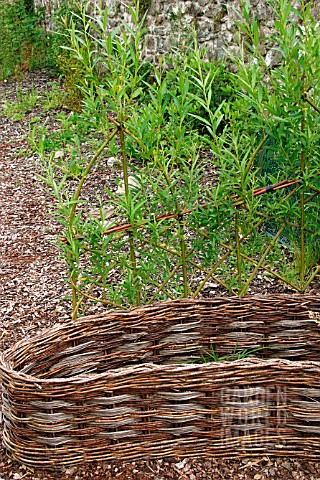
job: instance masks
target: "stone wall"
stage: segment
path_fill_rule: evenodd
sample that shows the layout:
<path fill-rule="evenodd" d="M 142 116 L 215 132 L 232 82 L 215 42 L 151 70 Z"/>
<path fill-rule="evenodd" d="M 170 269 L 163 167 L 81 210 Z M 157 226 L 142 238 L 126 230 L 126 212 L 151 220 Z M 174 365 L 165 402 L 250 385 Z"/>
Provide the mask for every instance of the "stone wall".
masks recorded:
<path fill-rule="evenodd" d="M 226 1 L 218 0 L 208 1 L 204 0 L 190 1 L 178 1 L 172 2 L 164 0 L 153 0 L 151 4 L 148 19 L 148 28 L 146 36 L 146 49 L 148 56 L 167 51 L 170 45 L 179 44 L 188 41 L 193 25 L 197 32 L 198 43 L 200 47 L 206 47 L 209 58 L 219 58 L 224 56 L 226 47 L 233 48 L 237 43 L 237 36 L 236 15 L 235 10 L 239 8 L 239 0 Z M 252 4 L 253 9 L 263 25 L 263 29 L 268 33 L 272 25 L 272 17 L 270 9 L 266 7 L 266 1 L 254 0 Z"/>
<path fill-rule="evenodd" d="M 154 61 L 161 55 L 167 53 L 174 46 L 183 46 L 188 44 L 192 37 L 192 30 L 196 29 L 199 47 L 206 47 L 209 59 L 225 57 L 225 49 L 231 50 L 237 50 L 238 38 L 238 29 L 236 25 L 237 16 L 235 12 L 240 9 L 239 0 L 140 0 L 141 9 L 147 9 L 144 56 L 149 60 Z M 269 37 L 272 31 L 273 15 L 267 0 L 251 0 L 251 9 L 259 20 L 262 37 Z M 104 5 L 110 9 L 110 28 L 115 27 L 119 22 L 119 17 L 129 21 L 128 11 L 124 4 L 121 0 L 102 0 Z M 50 13 L 59 0 L 35 0 L 36 4 L 45 6 Z M 316 18 L 320 19 L 320 4 L 318 0 L 313 1 L 313 12 Z M 267 60 L 270 65 L 273 60 L 266 43 L 260 47 L 267 56 Z M 92 0 L 92 5 L 98 0 Z M 124 3 L 134 3 L 130 0 Z"/>

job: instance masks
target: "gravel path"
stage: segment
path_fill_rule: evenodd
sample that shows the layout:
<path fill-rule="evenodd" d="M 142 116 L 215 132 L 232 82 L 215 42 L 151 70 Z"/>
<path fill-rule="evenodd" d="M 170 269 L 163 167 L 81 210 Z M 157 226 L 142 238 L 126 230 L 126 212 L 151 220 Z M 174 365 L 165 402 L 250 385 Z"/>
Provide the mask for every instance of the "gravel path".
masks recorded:
<path fill-rule="evenodd" d="M 49 214 L 49 198 L 41 187 L 40 182 L 36 175 L 34 157 L 23 157 L 28 147 L 27 135 L 28 136 L 31 116 L 36 115 L 35 110 L 19 122 L 15 122 L 5 117 L 0 116 L 0 188 L 1 210 L 0 235 L 0 272 L 1 276 L 0 295 L 1 331 L 1 346 L 5 347 L 28 334 L 32 334 L 43 327 L 51 325 L 61 317 L 65 306 L 60 305 L 64 289 L 63 281 L 64 269 L 58 258 L 58 252 L 54 245 L 54 239 L 59 229 Z M 5 98 L 12 98 L 11 92 L 15 90 L 15 84 L 3 83 L 0 88 L 1 102 Z M 38 78 L 34 74 L 28 81 L 40 90 L 46 86 L 47 75 L 43 75 Z M 27 88 L 26 80 L 19 88 Z"/>
<path fill-rule="evenodd" d="M 24 154 L 28 148 L 27 136 L 30 130 L 31 120 L 37 114 L 42 120 L 45 113 L 36 108 L 17 122 L 0 115 L 0 199 L 1 205 L 0 228 L 0 330 L 1 350 L 13 345 L 15 341 L 58 322 L 69 322 L 69 304 L 63 298 L 66 293 L 64 282 L 65 271 L 54 243 L 54 239 L 59 230 L 49 213 L 50 209 L 50 199 L 41 187 L 40 182 L 36 175 L 35 159 L 32 155 L 25 158 Z M 4 451 L 0 448 L 0 479 L 26 480 L 73 479 L 77 480 L 89 478 L 99 479 L 140 480 L 160 480 L 173 479 L 180 480 L 239 479 L 297 479 L 320 480 L 320 463 L 294 459 L 261 457 L 256 459 L 250 458 L 243 460 L 207 459 L 170 459 L 111 464 L 107 462 L 103 462 L 52 472 L 28 469 L 7 457 Z M 40 92 L 46 90 L 49 77 L 46 72 L 36 72 L 26 76 L 18 86 L 15 82 L 1 82 L 0 87 L 0 108 L 5 99 L 14 99 L 17 88 L 27 90 L 33 87 Z M 51 112 L 51 124 L 54 128 L 54 113 Z"/>

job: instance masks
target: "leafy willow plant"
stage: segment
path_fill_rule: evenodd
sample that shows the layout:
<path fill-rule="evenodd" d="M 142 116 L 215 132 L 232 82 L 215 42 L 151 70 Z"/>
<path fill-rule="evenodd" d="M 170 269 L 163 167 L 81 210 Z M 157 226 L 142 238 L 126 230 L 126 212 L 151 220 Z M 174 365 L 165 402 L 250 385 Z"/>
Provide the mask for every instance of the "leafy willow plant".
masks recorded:
<path fill-rule="evenodd" d="M 279 202 L 270 201 L 266 202 L 267 209 L 272 209 L 272 215 L 286 227 L 286 232 L 298 252 L 299 273 L 302 286 L 310 265 L 306 264 L 307 253 L 318 240 L 319 230 L 316 224 L 318 220 L 319 200 L 318 196 L 319 190 L 319 99 L 320 71 L 319 67 L 320 37 L 319 26 L 311 13 L 311 4 L 301 3 L 301 9 L 294 8 L 292 3 L 285 0 L 271 0 L 270 4 L 275 15 L 274 32 L 270 40 L 275 57 L 274 64 L 270 64 L 262 54 L 260 46 L 262 42 L 258 21 L 250 14 L 250 2 L 242 3 L 242 10 L 239 14 L 239 27 L 244 35 L 240 57 L 232 57 L 237 67 L 236 80 L 241 88 L 240 96 L 251 106 L 251 121 L 255 126 L 256 131 L 267 137 L 269 172 L 278 180 L 299 178 L 300 182 L 297 188 Z"/>
<path fill-rule="evenodd" d="M 306 250 L 303 246 L 310 228 L 317 199 L 317 171 L 318 153 L 313 151 L 318 134 L 317 117 L 318 85 L 311 83 L 311 72 L 308 77 L 309 90 L 290 76 L 297 74 L 296 63 L 302 62 L 298 47 L 295 62 L 285 56 L 277 67 L 270 69 L 257 47 L 258 23 L 251 19 L 248 5 L 244 4 L 241 28 L 247 38 L 232 81 L 220 65 L 209 64 L 193 38 L 193 50 L 189 50 L 175 63 L 173 55 L 159 60 L 159 64 L 152 66 L 141 59 L 145 19 L 139 12 L 139 2 L 134 9 L 128 6 L 132 20 L 113 30 L 109 30 L 108 9 L 93 11 L 93 5 L 78 3 L 65 22 L 68 39 L 62 47 L 80 75 L 73 77 L 82 99 L 81 121 L 97 134 L 84 156 L 79 142 L 70 136 L 74 157 L 67 148 L 64 155 L 48 154 L 49 147 L 44 136 L 40 136 L 38 148 L 43 164 L 43 178 L 56 199 L 56 215 L 62 226 L 60 247 L 68 267 L 72 294 L 73 317 L 83 313 L 94 302 L 113 307 L 137 305 L 167 298 L 199 295 L 211 279 L 233 293 L 246 294 L 259 271 L 264 270 L 298 289 L 305 288 Z M 304 274 L 300 265 L 300 285 L 279 268 L 288 257 L 279 244 L 282 235 L 293 222 L 300 228 L 300 249 Z M 83 191 L 87 182 L 94 182 L 96 172 L 107 176 L 106 159 L 111 156 L 120 160 L 121 168 L 117 181 L 111 181 L 95 200 L 86 198 Z M 293 190 L 265 200 L 256 189 L 296 175 Z M 266 153 L 277 158 L 279 172 L 261 174 L 261 156 Z M 281 53 L 286 43 L 281 29 L 288 28 L 289 12 L 277 27 L 274 41 Z M 269 214 L 280 224 L 271 240 L 263 230 Z M 312 21 L 308 10 L 300 15 L 307 28 L 311 28 Z M 250 113 L 245 123 L 235 109 Z M 306 51 L 315 45 L 315 38 L 310 36 Z M 66 119 L 62 119 L 65 133 L 69 127 Z M 300 43 L 306 30 L 299 29 Z M 205 178 L 209 170 L 212 180 Z M 316 275 L 315 270 L 306 282 Z"/>
<path fill-rule="evenodd" d="M 146 93 L 146 69 L 140 61 L 140 43 L 143 33 L 143 22 L 137 10 L 130 9 L 133 25 L 124 24 L 121 31 L 107 33 L 107 11 L 99 21 L 89 15 L 87 7 L 79 5 L 70 22 L 70 46 L 63 46 L 80 62 L 85 73 L 79 86 L 84 97 L 83 117 L 97 119 L 96 126 L 104 132 L 106 139 L 84 169 L 77 187 L 72 195 L 68 191 L 68 178 L 71 172 L 66 168 L 61 168 L 56 181 L 54 174 L 54 155 L 45 161 L 44 168 L 48 173 L 45 180 L 52 189 L 58 202 L 58 215 L 66 233 L 61 244 L 69 269 L 73 295 L 73 311 L 75 316 L 84 298 L 93 299 L 97 289 L 103 292 L 97 300 L 110 305 L 118 305 L 124 303 L 135 304 L 165 295 L 171 297 L 189 294 L 189 280 L 193 270 L 187 260 L 190 253 L 186 239 L 185 225 L 181 212 L 197 203 L 199 198 L 199 181 L 202 175 L 198 166 L 198 146 L 185 127 L 192 99 L 189 94 L 187 73 L 182 72 L 175 89 L 176 95 L 171 94 L 166 82 L 172 82 L 172 75 L 162 75 L 161 70 L 153 70 L 155 79 L 150 92 Z M 80 197 L 82 188 L 102 154 L 116 137 L 118 144 L 118 155 L 121 159 L 124 187 L 124 191 L 120 195 L 112 190 L 106 192 L 108 197 L 101 206 L 99 220 L 82 215 Z M 118 216 L 131 226 L 124 235 L 106 234 L 107 226 L 112 228 L 112 222 L 106 224 L 103 212 L 111 208 L 115 210 Z M 159 229 L 154 217 L 156 211 L 173 213 L 171 225 Z M 152 141 L 152 147 L 145 148 L 150 131 L 157 121 L 158 134 Z M 117 286 L 111 285 L 110 278 L 115 269 L 122 275 Z M 137 157 L 146 163 L 137 171 L 130 161 Z M 149 114 L 142 106 L 138 107 L 137 100 L 148 100 Z M 132 176 L 136 177 L 138 189 L 132 189 L 129 181 Z M 168 128 L 162 132 L 166 115 L 170 119 Z M 66 173 L 62 178 L 61 170 Z M 138 227 L 143 222 L 143 229 Z"/>

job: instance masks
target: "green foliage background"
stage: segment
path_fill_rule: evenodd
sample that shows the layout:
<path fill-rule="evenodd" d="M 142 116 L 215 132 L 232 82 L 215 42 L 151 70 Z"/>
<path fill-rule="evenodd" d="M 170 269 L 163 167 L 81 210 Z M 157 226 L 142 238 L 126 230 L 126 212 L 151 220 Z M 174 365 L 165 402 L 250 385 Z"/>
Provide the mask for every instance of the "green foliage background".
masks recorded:
<path fill-rule="evenodd" d="M 52 63 L 52 59 L 50 55 L 50 37 L 43 26 L 45 19 L 45 13 L 44 9 L 39 8 L 35 11 L 33 3 L 27 0 L 13 0 L 12 2 L 2 1 L 0 4 L 0 78 L 4 79 L 11 75 L 20 73 L 24 71 L 40 68 Z"/>

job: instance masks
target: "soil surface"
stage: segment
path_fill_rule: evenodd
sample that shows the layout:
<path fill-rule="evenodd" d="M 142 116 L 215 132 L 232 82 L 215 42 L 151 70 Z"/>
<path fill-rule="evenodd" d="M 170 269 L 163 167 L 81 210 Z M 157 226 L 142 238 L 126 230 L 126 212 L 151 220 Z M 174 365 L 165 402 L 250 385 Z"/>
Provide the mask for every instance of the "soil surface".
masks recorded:
<path fill-rule="evenodd" d="M 0 116 L 0 202 L 1 206 L 0 227 L 0 330 L 1 351 L 13 345 L 16 341 L 26 336 L 36 334 L 44 328 L 62 322 L 70 322 L 70 306 L 65 297 L 67 290 L 65 279 L 66 273 L 54 241 L 59 229 L 50 213 L 50 198 L 43 189 L 36 173 L 36 157 L 29 148 L 28 140 L 35 116 L 40 117 L 40 121 L 55 128 L 55 111 L 43 112 L 40 107 L 36 107 L 17 122 L 5 116 Z M 236 459 L 212 458 L 207 459 L 181 458 L 160 459 L 113 463 L 102 462 L 61 469 L 53 472 L 28 468 L 11 459 L 0 447 L 0 479 L 27 480 L 72 479 L 79 480 L 89 478 L 99 479 L 140 480 L 159 480 L 174 479 L 178 480 L 241 479 L 297 479 L 320 480 L 320 463 L 302 459 L 272 458 L 264 455 L 259 458 Z M 0 83 L 0 111 L 5 100 L 14 100 L 18 91 L 29 91 L 33 88 L 37 89 L 40 95 L 47 90 L 48 84 L 52 79 L 49 73 L 41 71 L 28 74 L 20 82 L 8 81 Z M 252 293 L 290 291 L 274 283 L 267 285 L 257 282 Z M 313 286 L 308 293 L 315 293 L 318 286 Z"/>

